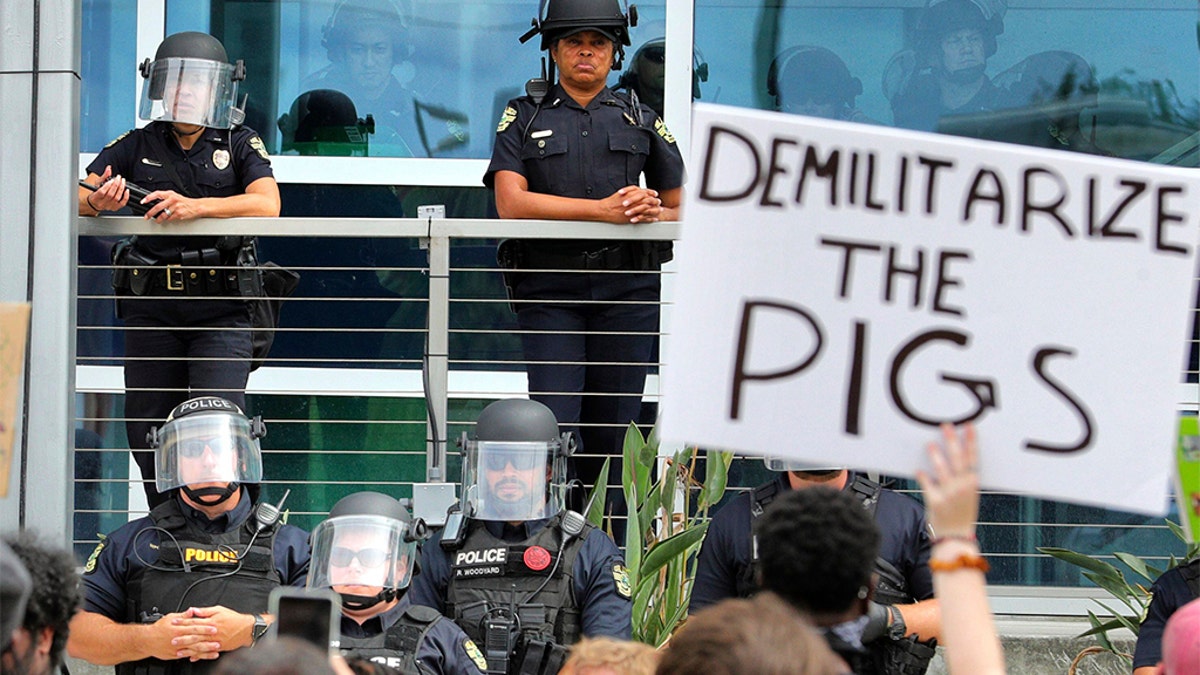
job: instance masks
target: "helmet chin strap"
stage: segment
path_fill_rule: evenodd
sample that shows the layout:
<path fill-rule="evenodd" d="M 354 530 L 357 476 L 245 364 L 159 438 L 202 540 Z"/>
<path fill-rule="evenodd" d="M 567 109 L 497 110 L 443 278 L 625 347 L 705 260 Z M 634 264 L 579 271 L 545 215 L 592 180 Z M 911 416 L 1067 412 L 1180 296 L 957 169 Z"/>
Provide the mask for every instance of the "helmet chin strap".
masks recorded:
<path fill-rule="evenodd" d="M 200 127 L 193 131 L 188 132 L 184 132 L 179 129 L 177 125 L 173 123 L 171 126 L 172 132 L 177 136 L 182 137 L 191 136 L 199 133 L 203 131 L 205 127 L 198 125 L 196 126 Z"/>
<path fill-rule="evenodd" d="M 396 598 L 400 594 L 398 590 L 385 588 L 378 593 L 372 596 L 365 596 L 346 593 L 339 593 L 344 607 L 352 611 L 359 611 L 371 608 L 382 602 L 390 602 Z"/>
<path fill-rule="evenodd" d="M 230 482 L 226 488 L 212 487 L 205 487 L 193 489 L 186 485 L 182 487 L 183 492 L 194 502 L 200 505 L 207 506 L 215 506 L 224 502 L 234 495 L 240 489 L 240 485 L 236 482 Z M 213 496 L 217 496 L 216 501 L 208 501 L 203 498 Z"/>

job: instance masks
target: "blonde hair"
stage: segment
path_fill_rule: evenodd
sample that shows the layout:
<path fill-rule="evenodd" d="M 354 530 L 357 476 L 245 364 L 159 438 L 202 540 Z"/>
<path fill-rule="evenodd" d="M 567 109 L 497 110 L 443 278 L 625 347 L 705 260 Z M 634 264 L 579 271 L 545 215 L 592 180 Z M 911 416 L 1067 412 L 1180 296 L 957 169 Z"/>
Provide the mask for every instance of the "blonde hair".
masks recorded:
<path fill-rule="evenodd" d="M 589 669 L 604 669 L 618 675 L 653 675 L 660 659 L 660 653 L 652 647 L 643 643 L 606 637 L 582 638 L 571 649 L 570 654 L 559 675 L 585 675 Z"/>

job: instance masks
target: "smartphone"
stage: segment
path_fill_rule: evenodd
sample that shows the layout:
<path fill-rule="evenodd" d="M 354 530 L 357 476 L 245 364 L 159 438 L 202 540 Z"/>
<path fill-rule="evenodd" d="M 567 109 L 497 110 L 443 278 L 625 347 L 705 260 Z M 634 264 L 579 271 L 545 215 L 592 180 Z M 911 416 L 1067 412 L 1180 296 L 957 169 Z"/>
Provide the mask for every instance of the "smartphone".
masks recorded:
<path fill-rule="evenodd" d="M 340 597 L 329 589 L 309 589 L 294 587 L 279 587 L 272 590 L 269 597 L 269 611 L 276 618 L 268 633 L 269 637 L 291 636 L 305 640 L 324 650 L 335 652 L 340 642 L 339 622 L 340 618 Z"/>

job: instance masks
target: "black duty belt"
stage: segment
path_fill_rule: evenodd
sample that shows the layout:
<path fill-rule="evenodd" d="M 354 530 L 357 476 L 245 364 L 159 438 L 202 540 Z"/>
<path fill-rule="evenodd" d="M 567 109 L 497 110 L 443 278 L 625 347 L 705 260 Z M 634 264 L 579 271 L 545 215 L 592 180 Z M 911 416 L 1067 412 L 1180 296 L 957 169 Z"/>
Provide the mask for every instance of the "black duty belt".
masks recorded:
<path fill-rule="evenodd" d="M 133 247 L 126 247 L 114 253 L 113 287 L 120 291 L 128 291 L 134 295 L 243 296 L 260 295 L 261 279 L 251 248 L 226 255 L 214 248 L 180 252 L 179 263 L 156 260 Z M 243 261 L 242 256 L 250 256 Z"/>
<path fill-rule="evenodd" d="M 645 269 L 641 265 L 640 255 L 635 257 L 632 244 L 623 242 L 597 250 L 576 253 L 540 250 L 531 247 L 526 250 L 521 263 L 523 268 L 528 269 L 606 270 L 635 269 Z"/>

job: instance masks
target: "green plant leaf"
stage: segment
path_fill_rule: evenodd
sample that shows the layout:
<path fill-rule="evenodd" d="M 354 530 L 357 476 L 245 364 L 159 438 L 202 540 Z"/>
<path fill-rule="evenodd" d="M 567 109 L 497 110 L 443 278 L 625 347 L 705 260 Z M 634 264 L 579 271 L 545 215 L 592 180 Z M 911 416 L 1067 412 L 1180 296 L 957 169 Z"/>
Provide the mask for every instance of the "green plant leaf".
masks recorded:
<path fill-rule="evenodd" d="M 647 473 L 638 471 L 641 452 L 645 444 L 643 436 L 635 424 L 630 423 L 626 430 L 623 447 L 622 482 L 626 495 L 627 505 L 637 505 L 642 503 L 645 492 L 644 490 L 639 491 L 641 480 L 638 473 Z"/>
<path fill-rule="evenodd" d="M 1119 570 L 1107 562 L 1067 549 L 1052 547 L 1038 547 L 1037 550 L 1068 563 L 1099 574 L 1116 578 L 1122 578 Z"/>
<path fill-rule="evenodd" d="M 646 575 L 652 574 L 676 557 L 684 554 L 692 546 L 699 543 L 702 539 L 707 529 L 707 523 L 701 523 L 684 530 L 675 535 L 657 543 L 648 550 L 642 562 L 641 574 Z"/>
<path fill-rule="evenodd" d="M 1114 552 L 1113 555 L 1141 577 L 1153 582 L 1157 576 L 1152 574 L 1148 568 L 1146 563 L 1140 558 L 1131 554 L 1122 552 Z"/>
<path fill-rule="evenodd" d="M 717 503 L 723 496 L 727 486 L 728 468 L 732 454 L 716 451 L 705 451 L 705 460 L 706 479 L 698 501 L 698 507 L 702 508 Z"/>
<path fill-rule="evenodd" d="M 588 496 L 586 517 L 589 522 L 599 528 L 603 528 L 603 521 L 606 508 L 607 496 L 607 478 L 598 482 L 593 487 Z M 607 477 L 610 469 L 611 457 L 606 457 L 598 476 Z"/>
<path fill-rule="evenodd" d="M 1096 635 L 1105 633 L 1110 630 L 1114 630 L 1122 627 L 1121 622 L 1115 619 L 1107 621 L 1102 621 L 1093 613 L 1089 609 L 1089 620 L 1092 624 L 1093 628 L 1078 635 L 1077 637 L 1084 637 L 1092 635 Z"/>

